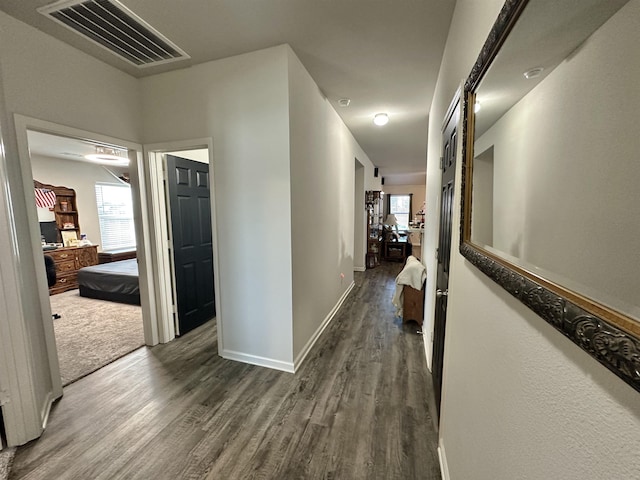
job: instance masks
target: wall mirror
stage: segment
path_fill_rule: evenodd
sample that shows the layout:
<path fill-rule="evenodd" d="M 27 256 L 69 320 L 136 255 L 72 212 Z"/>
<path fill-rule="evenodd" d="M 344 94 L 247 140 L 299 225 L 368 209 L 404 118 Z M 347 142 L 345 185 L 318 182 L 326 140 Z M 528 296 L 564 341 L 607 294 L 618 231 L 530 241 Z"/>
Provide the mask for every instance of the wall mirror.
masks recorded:
<path fill-rule="evenodd" d="M 461 253 L 473 264 L 640 392 L 640 111 L 640 56 L 636 51 L 640 41 L 640 0 L 507 0 L 465 85 L 465 108 Z"/>

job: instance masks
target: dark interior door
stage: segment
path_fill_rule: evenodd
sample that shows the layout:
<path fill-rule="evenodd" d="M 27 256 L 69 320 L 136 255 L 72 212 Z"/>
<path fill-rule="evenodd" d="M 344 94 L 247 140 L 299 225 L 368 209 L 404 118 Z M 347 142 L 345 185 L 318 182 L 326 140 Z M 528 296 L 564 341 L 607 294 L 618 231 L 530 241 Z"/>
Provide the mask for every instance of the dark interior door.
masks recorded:
<path fill-rule="evenodd" d="M 443 134 L 442 176 L 441 205 L 437 262 L 436 294 L 435 309 L 433 357 L 433 379 L 438 417 L 440 414 L 443 366 L 448 290 L 449 268 L 451 248 L 452 222 L 456 157 L 457 127 L 459 115 L 459 102 L 458 105 L 450 116 Z"/>
<path fill-rule="evenodd" d="M 170 220 L 173 240 L 173 256 L 175 272 L 176 294 L 179 334 L 183 334 L 202 324 L 215 316 L 215 306 L 211 214 L 209 165 L 178 157 L 166 155 L 168 192 L 171 216 Z"/>

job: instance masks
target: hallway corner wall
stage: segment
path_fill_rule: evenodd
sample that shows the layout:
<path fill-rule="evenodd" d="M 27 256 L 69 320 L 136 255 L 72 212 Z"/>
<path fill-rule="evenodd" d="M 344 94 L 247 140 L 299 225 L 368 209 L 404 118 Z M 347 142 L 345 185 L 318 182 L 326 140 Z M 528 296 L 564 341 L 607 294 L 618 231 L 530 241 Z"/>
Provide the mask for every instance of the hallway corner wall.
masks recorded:
<path fill-rule="evenodd" d="M 142 79 L 144 134 L 145 143 L 160 143 L 195 138 L 213 138 L 213 168 L 215 172 L 213 191 L 215 198 L 220 286 L 219 315 L 222 320 L 221 336 L 223 357 L 287 371 L 293 371 L 292 335 L 290 186 L 287 52 L 283 45 L 147 77 Z"/>
<path fill-rule="evenodd" d="M 337 303 L 353 284 L 354 274 L 354 219 L 355 159 L 364 166 L 364 189 L 371 189 L 378 179 L 374 178 L 374 166 L 332 106 L 293 51 L 287 45 L 289 76 L 289 108 L 291 188 L 291 213 L 294 358 L 298 364 L 315 340 Z M 364 221 L 364 193 L 362 199 L 362 217 Z"/>

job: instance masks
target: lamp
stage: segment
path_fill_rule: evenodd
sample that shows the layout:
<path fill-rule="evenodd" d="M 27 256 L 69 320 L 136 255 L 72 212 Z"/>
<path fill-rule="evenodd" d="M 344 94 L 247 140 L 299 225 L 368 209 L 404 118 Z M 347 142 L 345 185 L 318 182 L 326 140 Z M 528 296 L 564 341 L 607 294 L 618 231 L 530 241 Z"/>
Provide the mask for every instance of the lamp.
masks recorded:
<path fill-rule="evenodd" d="M 399 240 L 399 235 L 397 231 L 398 229 L 398 224 L 396 216 L 393 214 L 388 214 L 384 222 L 384 225 L 389 226 L 392 233 L 396 240 Z M 395 226 L 396 231 L 394 233 L 393 228 Z"/>
<path fill-rule="evenodd" d="M 393 214 L 388 214 L 384 222 L 385 225 L 392 226 L 396 226 L 396 228 L 398 224 L 396 216 Z"/>

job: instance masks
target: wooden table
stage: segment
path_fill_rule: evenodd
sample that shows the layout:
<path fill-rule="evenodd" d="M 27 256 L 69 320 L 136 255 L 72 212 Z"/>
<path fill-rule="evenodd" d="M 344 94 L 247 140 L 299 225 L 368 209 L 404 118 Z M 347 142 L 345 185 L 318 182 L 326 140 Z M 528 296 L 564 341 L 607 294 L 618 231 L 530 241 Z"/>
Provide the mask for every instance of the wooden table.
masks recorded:
<path fill-rule="evenodd" d="M 407 240 L 399 240 L 395 241 L 384 241 L 383 257 L 385 260 L 396 261 L 404 262 L 411 253 L 412 249 L 411 243 Z"/>
<path fill-rule="evenodd" d="M 88 266 L 97 265 L 98 261 L 97 245 L 92 246 L 59 248 L 54 250 L 46 250 L 43 253 L 52 257 L 56 268 L 56 282 L 49 290 L 50 295 L 61 293 L 69 290 L 78 288 L 77 277 L 77 272 L 80 268 Z"/>

